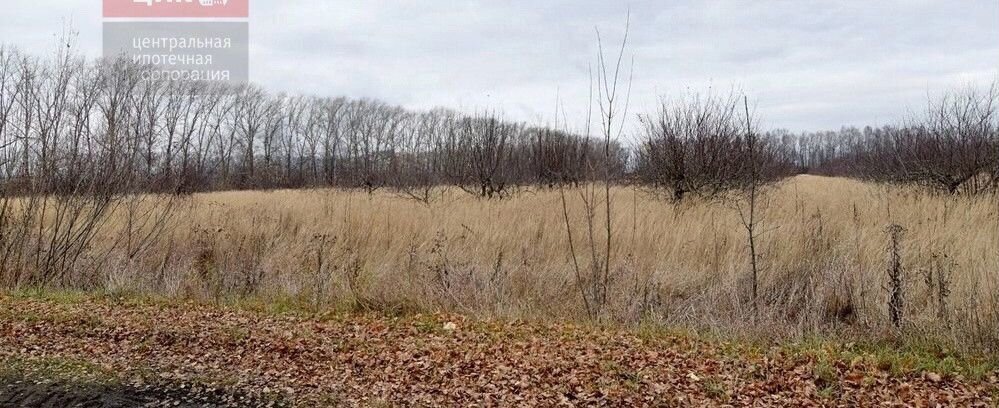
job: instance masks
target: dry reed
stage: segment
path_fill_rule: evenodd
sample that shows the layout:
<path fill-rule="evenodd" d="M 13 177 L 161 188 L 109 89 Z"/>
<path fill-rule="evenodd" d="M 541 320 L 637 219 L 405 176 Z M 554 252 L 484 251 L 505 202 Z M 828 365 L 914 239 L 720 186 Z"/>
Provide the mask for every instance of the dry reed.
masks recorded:
<path fill-rule="evenodd" d="M 613 265 L 607 319 L 626 323 L 647 322 L 732 331 L 803 334 L 841 330 L 893 333 L 888 311 L 890 258 L 899 256 L 906 301 L 902 331 L 987 343 L 995 332 L 999 303 L 995 284 L 999 275 L 999 218 L 994 197 L 954 197 L 861 183 L 855 180 L 800 176 L 784 182 L 768 194 L 760 226 L 760 311 L 753 314 L 747 242 L 736 212 L 725 203 L 688 200 L 678 206 L 631 188 L 615 187 Z M 105 290 L 216 300 L 253 297 L 264 301 L 293 300 L 317 307 L 355 307 L 392 310 L 446 310 L 491 317 L 572 320 L 586 319 L 570 256 L 558 190 L 525 191 L 505 200 L 481 200 L 455 190 L 440 193 L 443 198 L 427 205 L 382 191 L 374 194 L 336 190 L 225 192 L 193 196 L 162 238 L 140 257 L 107 270 L 101 280 Z M 570 200 L 570 218 L 576 237 L 585 237 L 586 224 L 580 200 Z M 906 231 L 892 255 L 888 228 L 896 224 Z"/>

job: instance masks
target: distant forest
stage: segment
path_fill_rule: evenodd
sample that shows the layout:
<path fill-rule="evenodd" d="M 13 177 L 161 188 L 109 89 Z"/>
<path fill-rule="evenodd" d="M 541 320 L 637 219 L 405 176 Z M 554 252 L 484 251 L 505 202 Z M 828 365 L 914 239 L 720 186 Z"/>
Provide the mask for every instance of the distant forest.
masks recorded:
<path fill-rule="evenodd" d="M 773 178 L 802 173 L 854 177 L 887 182 L 917 184 L 949 193 L 977 193 L 995 190 L 999 177 L 995 86 L 950 93 L 930 105 L 925 114 L 891 126 L 808 133 L 757 129 L 740 95 L 705 95 L 663 100 L 659 111 L 638 114 L 640 124 L 629 137 L 633 144 L 612 143 L 606 155 L 602 141 L 562 129 L 511 121 L 491 112 L 463 113 L 446 109 L 412 111 L 376 100 L 305 96 L 270 92 L 256 85 L 233 85 L 143 80 L 143 67 L 126 60 L 88 60 L 68 52 L 49 58 L 38 58 L 11 48 L 0 48 L 0 174 L 6 194 L 74 193 L 94 191 L 184 193 L 215 190 L 320 187 L 358 188 L 370 192 L 385 188 L 425 200 L 436 186 L 455 186 L 483 198 L 501 198 L 523 187 L 592 182 L 595 168 L 606 168 L 613 181 L 664 189 L 676 200 L 691 194 L 709 195 L 727 189 L 751 163 Z"/>

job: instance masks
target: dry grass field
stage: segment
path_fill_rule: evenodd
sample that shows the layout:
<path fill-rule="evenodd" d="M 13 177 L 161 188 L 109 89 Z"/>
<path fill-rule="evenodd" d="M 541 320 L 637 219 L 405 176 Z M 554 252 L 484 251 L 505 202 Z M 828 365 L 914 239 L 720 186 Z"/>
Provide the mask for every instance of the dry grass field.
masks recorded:
<path fill-rule="evenodd" d="M 999 320 L 999 218 L 994 197 L 954 197 L 873 185 L 846 179 L 798 176 L 766 192 L 759 235 L 760 295 L 757 313 L 753 313 L 746 233 L 732 204 L 688 200 L 678 206 L 639 190 L 618 186 L 612 193 L 613 229 L 610 294 L 599 320 L 614 323 L 649 323 L 734 333 L 793 336 L 826 333 L 894 334 L 888 315 L 889 225 L 902 226 L 897 255 L 901 258 L 904 334 L 954 340 L 959 344 L 989 345 Z M 101 272 L 99 283 L 105 291 L 208 301 L 251 301 L 311 308 L 373 309 L 394 312 L 428 311 L 455 312 L 471 316 L 562 321 L 587 321 L 570 253 L 560 191 L 556 190 L 524 191 L 506 200 L 480 200 L 455 189 L 440 193 L 442 198 L 428 205 L 385 191 L 373 193 L 325 190 L 214 193 L 196 195 L 184 203 L 164 234 L 140 257 L 116 263 Z M 565 194 L 578 262 L 585 271 L 591 261 L 586 219 L 579 190 L 566 189 Z M 598 232 L 592 245 L 602 249 L 604 242 Z"/>
<path fill-rule="evenodd" d="M 0 407 L 226 406 L 245 407 L 544 406 L 658 407 L 667 406 L 999 406 L 999 78 L 985 56 L 999 48 L 976 39 L 995 38 L 995 7 L 946 7 L 908 2 L 882 9 L 842 4 L 815 10 L 732 2 L 646 2 L 615 11 L 611 4 L 401 4 L 275 2 L 249 15 L 247 1 L 104 0 L 104 48 L 95 43 L 95 24 L 73 27 L 73 0 L 16 17 L 10 41 L 0 39 Z M 141 22 L 175 17 L 192 22 L 152 27 Z"/>

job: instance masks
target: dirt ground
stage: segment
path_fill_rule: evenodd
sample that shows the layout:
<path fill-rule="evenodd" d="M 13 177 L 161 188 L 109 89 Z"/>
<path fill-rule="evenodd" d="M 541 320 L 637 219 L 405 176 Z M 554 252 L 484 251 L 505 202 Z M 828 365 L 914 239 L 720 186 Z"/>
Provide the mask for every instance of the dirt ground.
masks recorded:
<path fill-rule="evenodd" d="M 169 388 L 165 386 L 137 386 L 129 385 L 79 384 L 62 381 L 55 381 L 13 376 L 0 377 L 0 407 L 23 407 L 52 408 L 77 407 L 98 408 L 165 407 L 202 407 L 247 406 L 254 407 L 281 406 L 274 401 L 261 401 L 219 390 Z"/>
<path fill-rule="evenodd" d="M 137 405 L 238 406 L 281 404 L 304 406 L 899 406 L 994 406 L 997 389 L 995 373 L 970 374 L 958 364 L 948 372 L 897 356 L 891 358 L 862 351 L 793 351 L 783 347 L 759 347 L 677 334 L 538 323 L 479 321 L 450 315 L 419 315 L 400 317 L 366 314 L 316 314 L 272 313 L 190 304 L 162 304 L 111 299 L 58 300 L 0 295 L 0 357 L 27 367 L 42 366 L 34 378 L 56 378 L 52 384 L 29 384 L 8 380 L 0 388 L 0 406 L 133 406 Z M 61 379 L 80 378 L 83 371 L 103 373 L 105 386 L 75 387 Z M 167 388 L 121 384 L 171 384 Z"/>

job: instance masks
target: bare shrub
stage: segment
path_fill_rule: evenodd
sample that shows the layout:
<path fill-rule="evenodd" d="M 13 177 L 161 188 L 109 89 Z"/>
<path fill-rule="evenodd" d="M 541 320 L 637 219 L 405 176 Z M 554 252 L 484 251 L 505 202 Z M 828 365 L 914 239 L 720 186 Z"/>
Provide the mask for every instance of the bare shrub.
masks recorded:
<path fill-rule="evenodd" d="M 667 189 L 673 201 L 680 201 L 690 193 L 712 198 L 733 188 L 742 168 L 738 162 L 739 142 L 745 133 L 736 94 L 727 97 L 695 95 L 688 99 L 672 100 L 662 99 L 658 113 L 638 115 L 644 128 L 644 138 L 638 152 L 638 175 L 645 184 L 657 189 Z"/>

